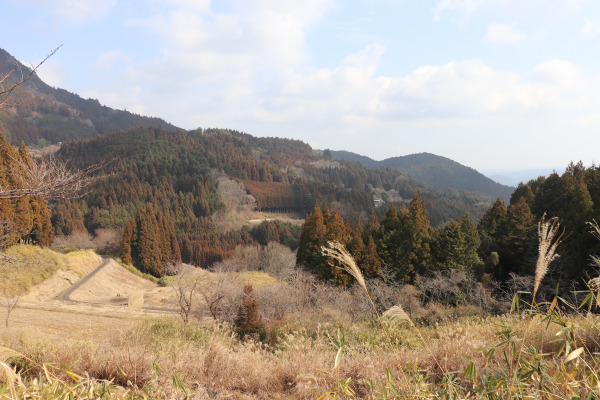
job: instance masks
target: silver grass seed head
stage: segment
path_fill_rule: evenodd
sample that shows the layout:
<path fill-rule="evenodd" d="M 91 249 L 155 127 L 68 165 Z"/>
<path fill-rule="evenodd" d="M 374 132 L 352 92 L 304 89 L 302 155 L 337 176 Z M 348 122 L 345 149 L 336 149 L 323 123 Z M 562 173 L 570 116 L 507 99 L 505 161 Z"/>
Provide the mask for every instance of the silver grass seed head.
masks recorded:
<path fill-rule="evenodd" d="M 327 246 L 322 246 L 322 254 L 333 259 L 338 261 L 343 266 L 340 267 L 353 277 L 354 277 L 359 284 L 363 289 L 367 290 L 364 278 L 353 257 L 342 244 L 336 241 L 330 241 Z M 328 263 L 334 267 L 341 268 L 332 263 Z"/>

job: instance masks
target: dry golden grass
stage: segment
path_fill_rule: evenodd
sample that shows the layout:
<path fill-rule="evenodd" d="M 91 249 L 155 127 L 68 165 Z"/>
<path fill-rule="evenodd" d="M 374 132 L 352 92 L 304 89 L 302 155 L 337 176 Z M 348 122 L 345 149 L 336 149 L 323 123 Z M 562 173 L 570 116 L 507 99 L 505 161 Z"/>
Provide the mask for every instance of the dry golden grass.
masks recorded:
<path fill-rule="evenodd" d="M 72 271 L 78 275 L 82 276 L 90 272 L 101 263 L 101 257 L 97 255 L 91 250 L 78 251 L 67 254 L 60 254 L 49 249 L 36 246 L 26 245 L 17 245 L 9 248 L 6 253 L 16 262 L 8 264 L 6 263 L 0 265 L 0 293 L 5 291 L 10 294 L 17 295 L 22 295 L 28 293 L 31 287 L 39 284 L 52 276 L 57 270 Z"/>
<path fill-rule="evenodd" d="M 104 398 L 116 395 L 144 398 L 191 398 L 283 399 L 325 398 L 443 398 L 450 391 L 455 399 L 501 398 L 533 398 L 566 399 L 578 394 L 593 399 L 597 365 L 594 354 L 600 351 L 600 331 L 595 316 L 572 315 L 567 318 L 553 306 L 548 313 L 511 315 L 500 317 L 467 317 L 433 325 L 387 324 L 375 327 L 363 309 L 361 318 L 354 314 L 360 309 L 359 292 L 329 287 L 300 274 L 297 281 L 289 283 L 266 279 L 260 273 L 220 274 L 219 279 L 247 281 L 253 275 L 258 277 L 257 282 L 270 282 L 257 291 L 262 309 L 271 308 L 266 343 L 239 340 L 226 322 L 204 318 L 192 319 L 186 325 L 175 315 L 135 322 L 96 316 L 90 311 L 88 322 L 78 318 L 68 322 L 75 315 L 37 310 L 16 309 L 13 328 L 0 333 L 0 344 L 24 355 L 15 365 L 25 369 L 18 375 L 6 375 L 10 396 L 20 396 L 26 391 L 32 391 L 43 382 L 32 380 L 48 373 L 48 365 L 53 365 L 47 386 L 57 393 L 74 393 L 75 397 L 107 380 L 120 387 Z M 25 327 L 33 324 L 35 332 L 53 320 L 53 337 L 26 334 Z M 196 271 L 208 287 L 216 282 L 217 274 Z M 131 306 L 144 299 L 142 292 L 135 292 L 129 299 Z M 336 255 L 351 266 L 342 249 Z M 532 376 L 529 371 L 531 364 L 538 368 Z M 391 313 L 403 317 L 399 309 Z M 73 383 L 73 377 L 86 377 Z M 37 394 L 31 398 L 49 398 Z"/>
<path fill-rule="evenodd" d="M 109 380 L 124 387 L 152 387 L 155 395 L 174 396 L 173 375 L 183 379 L 196 398 L 227 397 L 254 399 L 265 398 L 314 398 L 335 385 L 337 378 L 322 371 L 332 371 L 336 350 L 331 344 L 330 338 L 339 327 L 332 323 L 324 323 L 314 331 L 289 325 L 280 332 L 277 343 L 271 348 L 255 342 L 239 342 L 228 328 L 195 324 L 185 325 L 175 318 L 146 320 L 136 327 L 103 342 L 67 341 L 56 343 L 12 343 L 17 351 L 26 355 L 35 363 L 29 373 L 33 376 L 40 372 L 39 364 L 70 365 L 69 371 L 77 375 Z M 560 331 L 558 325 L 548 329 L 542 321 L 533 321 L 516 316 L 505 318 L 467 319 L 441 326 L 413 328 L 401 327 L 390 329 L 395 354 L 391 354 L 390 346 L 379 329 L 361 324 L 343 327 L 349 351 L 344 354 L 339 365 L 339 376 L 352 379 L 352 386 L 357 398 L 377 397 L 367 382 L 383 382 L 388 369 L 393 376 L 399 376 L 406 367 L 412 365 L 428 380 L 431 393 L 448 371 L 456 371 L 459 377 L 468 367 L 470 358 L 479 369 L 485 365 L 485 354 L 478 349 L 498 342 L 495 334 L 501 324 L 510 324 L 518 337 L 528 337 L 518 348 L 534 345 L 545 352 L 556 351 L 556 333 Z M 492 365 L 503 365 L 502 357 L 500 352 L 493 357 Z M 153 364 L 159 366 L 157 377 L 153 372 Z M 59 376 L 68 377 L 66 370 Z"/>

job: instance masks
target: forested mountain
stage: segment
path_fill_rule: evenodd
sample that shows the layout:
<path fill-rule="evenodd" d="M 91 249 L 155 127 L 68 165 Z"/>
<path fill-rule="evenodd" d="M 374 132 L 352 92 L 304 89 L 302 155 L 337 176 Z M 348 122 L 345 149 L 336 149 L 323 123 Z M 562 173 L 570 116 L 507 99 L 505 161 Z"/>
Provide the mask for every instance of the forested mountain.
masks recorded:
<path fill-rule="evenodd" d="M 443 158 L 431 155 L 419 155 L 377 162 L 358 155 L 355 162 L 343 159 L 335 160 L 330 151 L 316 152 L 307 144 L 296 140 L 254 137 L 234 130 L 214 129 L 184 131 L 158 118 L 149 118 L 102 106 L 95 100 L 86 100 L 64 90 L 50 87 L 34 76 L 10 95 L 11 106 L 0 109 L 0 130 L 10 142 L 40 145 L 59 141 L 64 142 L 56 156 L 74 168 L 83 168 L 107 159 L 108 163 L 84 200 L 62 200 L 52 206 L 52 223 L 56 235 L 68 235 L 77 231 L 93 233 L 102 228 L 117 230 L 123 234 L 122 255 L 125 260 L 131 260 L 145 271 L 157 275 L 165 273 L 165 264 L 181 260 L 200 266 L 208 266 L 231 255 L 236 246 L 277 241 L 293 248 L 298 247 L 299 229 L 281 222 L 265 222 L 253 228 L 240 223 L 240 210 L 288 212 L 303 216 L 316 208 L 332 209 L 336 226 L 342 221 L 350 237 L 350 225 L 366 223 L 369 217 L 385 221 L 391 210 L 411 210 L 415 203 L 427 216 L 427 225 L 435 228 L 468 215 L 477 221 L 497 196 L 508 198 L 509 192 L 502 192 L 475 171 Z M 16 80 L 30 69 L 19 64 L 5 51 L 0 50 L 0 74 L 15 70 L 10 79 Z M 374 255 L 376 241 L 383 240 L 375 235 L 371 241 L 365 236 L 364 246 Z M 413 271 L 396 272 L 411 279 L 423 266 L 415 266 Z M 382 262 L 390 262 L 382 252 Z M 30 208 L 35 206 L 37 200 L 31 200 Z M 239 214 L 235 223 L 231 214 Z M 49 235 L 46 221 L 44 235 Z"/>
<path fill-rule="evenodd" d="M 266 245 L 272 240 L 298 249 L 297 262 L 326 280 L 346 284 L 349 278 L 331 268 L 319 250 L 326 240 L 335 239 L 345 244 L 364 268 L 364 275 L 411 283 L 436 271 L 458 269 L 473 272 L 481 281 L 506 280 L 513 274 L 533 274 L 537 247 L 536 226 L 542 215 L 559 218 L 564 229 L 564 240 L 557 251 L 561 256 L 550 274 L 554 282 L 573 288 L 597 273 L 598 262 L 591 262 L 591 256 L 600 252 L 600 246 L 585 223 L 600 219 L 600 168 L 571 164 L 563 175 L 552 174 L 512 188 L 495 183 L 472 169 L 445 158 L 426 153 L 377 161 L 347 152 L 314 151 L 309 145 L 297 140 L 255 137 L 235 130 L 214 129 L 183 131 L 159 119 L 143 117 L 101 106 L 94 100 L 85 100 L 63 90 L 51 88 L 35 76 L 11 96 L 12 106 L 0 110 L 0 131 L 14 142 L 20 140 L 38 144 L 49 141 L 64 141 L 56 156 L 76 169 L 109 160 L 84 199 L 62 200 L 48 208 L 44 199 L 25 197 L 1 204 L 0 211 L 5 221 L 15 221 L 14 229 L 4 233 L 11 242 L 52 243 L 53 233 L 65 236 L 77 231 L 93 233 L 102 227 L 122 232 L 121 256 L 146 272 L 161 276 L 170 262 L 184 261 L 204 268 L 232 255 L 237 245 Z M 0 146 L 4 168 L 0 172 L 0 184 L 18 186 L 19 166 L 31 160 L 24 143 L 18 150 L 1 137 Z M 308 217 L 303 231 L 289 223 L 267 221 L 253 227 L 246 224 L 247 211 L 285 212 Z M 12 62 L 8 54 L 0 50 L 0 71 L 7 71 Z"/>
<path fill-rule="evenodd" d="M 454 190 L 485 194 L 494 198 L 498 197 L 508 199 L 514 188 L 497 183 L 471 168 L 467 167 L 447 158 L 428 153 L 422 153 L 390 158 L 380 161 L 374 160 L 368 157 L 345 151 L 331 151 L 333 158 L 360 162 L 368 168 L 375 168 L 388 167 L 399 171 L 409 176 L 415 180 L 421 182 L 434 189 L 440 191 Z"/>
<path fill-rule="evenodd" d="M 68 139 L 93 137 L 139 126 L 151 126 L 160 127 L 168 131 L 176 131 L 180 129 L 159 118 L 147 117 L 103 106 L 96 99 L 84 99 L 63 89 L 54 88 L 46 84 L 35 73 L 28 81 L 13 92 L 9 100 L 10 106 L 0 110 L 0 129 L 11 144 L 18 145 L 22 140 L 28 145 L 41 145 L 63 141 Z M 6 86 L 16 83 L 23 75 L 29 75 L 30 69 L 17 61 L 8 53 L 0 48 L 0 76 L 10 73 Z"/>
<path fill-rule="evenodd" d="M 360 164 L 343 160 L 334 161 L 300 141 L 275 138 L 259 138 L 232 130 L 200 129 L 183 133 L 167 132 L 159 128 L 137 128 L 89 139 L 65 141 L 56 156 L 76 168 L 83 168 L 107 158 L 112 160 L 101 173 L 107 175 L 97 182 L 83 201 L 61 201 L 54 207 L 53 220 L 57 233 L 66 235 L 77 230 L 94 231 L 99 228 L 124 229 L 127 225 L 142 226 L 136 213 L 143 207 L 152 206 L 144 221 L 165 219 L 167 223 L 156 223 L 163 226 L 172 224 L 183 260 L 198 265 L 206 266 L 227 256 L 239 244 L 252 243 L 265 233 L 224 226 L 222 216 L 232 211 L 232 201 L 250 195 L 256 210 L 293 212 L 303 216 L 317 204 L 339 209 L 343 218 L 355 221 L 359 218 L 366 219 L 375 207 L 374 198 L 382 197 L 399 205 L 408 204 L 418 190 L 422 190 L 422 198 L 433 225 L 437 226 L 450 219 L 459 217 L 468 212 L 477 219 L 491 203 L 491 199 L 459 192 L 443 194 L 425 187 L 399 172 L 389 168 L 369 169 Z M 280 241 L 294 243 L 288 238 L 291 228 L 283 226 L 263 228 L 275 232 Z M 375 209 L 382 216 L 388 206 Z M 227 185 L 234 191 L 223 192 Z M 132 238 L 137 234 L 133 228 Z"/>

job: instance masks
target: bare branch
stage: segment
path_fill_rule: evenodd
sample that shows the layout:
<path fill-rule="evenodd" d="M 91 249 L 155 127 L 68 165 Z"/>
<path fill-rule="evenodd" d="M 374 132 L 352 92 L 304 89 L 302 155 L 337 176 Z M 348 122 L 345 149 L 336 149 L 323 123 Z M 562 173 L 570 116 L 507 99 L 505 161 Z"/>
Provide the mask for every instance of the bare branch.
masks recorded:
<path fill-rule="evenodd" d="M 85 190 L 89 185 L 93 179 L 90 175 L 101 168 L 105 165 L 105 160 L 81 170 L 73 171 L 69 170 L 66 164 L 60 162 L 53 158 L 42 158 L 33 160 L 30 164 L 16 158 L 14 160 L 18 165 L 17 172 L 12 172 L 19 183 L 17 188 L 12 188 L 0 186 L 0 200 L 7 199 L 13 199 L 28 196 L 39 196 L 48 199 L 62 199 L 77 198 L 85 195 Z"/>
<path fill-rule="evenodd" d="M 6 303 L 6 310 L 7 310 L 5 322 L 5 327 L 8 328 L 9 324 L 9 319 L 12 312 L 16 307 L 20 299 L 20 295 L 15 295 L 17 296 L 12 297 L 6 292 L 5 291 L 4 295 Z"/>
<path fill-rule="evenodd" d="M 4 108 L 8 105 L 7 101 L 9 97 L 16 88 L 20 86 L 26 82 L 35 74 L 39 67 L 51 57 L 59 50 L 62 45 L 60 45 L 49 54 L 39 63 L 34 67 L 32 64 L 30 72 L 27 75 L 19 62 L 15 61 L 13 63 L 21 75 L 17 82 L 11 85 L 7 85 L 10 76 L 14 70 L 10 71 L 0 78 L 0 109 Z"/>
<path fill-rule="evenodd" d="M 190 314 L 192 310 L 193 304 L 193 298 L 197 287 L 201 280 L 201 277 L 196 277 L 195 279 L 191 279 L 186 273 L 181 274 L 177 281 L 177 287 L 176 287 L 179 310 L 185 324 L 188 323 Z"/>

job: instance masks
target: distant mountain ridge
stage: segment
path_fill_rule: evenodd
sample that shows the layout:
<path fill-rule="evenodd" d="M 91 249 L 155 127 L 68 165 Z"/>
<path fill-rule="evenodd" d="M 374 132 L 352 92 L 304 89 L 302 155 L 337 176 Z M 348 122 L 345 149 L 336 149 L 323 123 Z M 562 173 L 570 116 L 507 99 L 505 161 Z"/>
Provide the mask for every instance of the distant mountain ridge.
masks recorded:
<path fill-rule="evenodd" d="M 505 199 L 509 198 L 515 188 L 495 182 L 472 168 L 463 165 L 448 158 L 428 153 L 421 153 L 389 158 L 381 161 L 377 161 L 365 156 L 346 151 L 331 151 L 333 159 L 342 159 L 359 162 L 368 168 L 375 168 L 388 167 L 404 173 L 417 181 L 422 182 L 433 189 L 444 192 L 450 190 L 465 191 L 484 194 L 494 198 L 499 197 Z"/>
<path fill-rule="evenodd" d="M 143 116 L 101 105 L 97 99 L 84 99 L 63 89 L 50 87 L 34 74 L 28 81 L 13 92 L 9 100 L 10 106 L 0 112 L 0 130 L 13 145 L 24 141 L 29 145 L 41 142 L 53 143 L 75 138 L 79 139 L 103 135 L 136 127 L 159 127 L 167 131 L 181 131 L 181 129 L 159 118 Z M 6 86 L 13 84 L 22 76 L 21 70 L 25 76 L 32 70 L 19 62 L 5 50 L 0 49 L 0 76 L 4 76 L 12 71 Z"/>
<path fill-rule="evenodd" d="M 165 133 L 177 133 L 193 136 L 199 132 L 203 135 L 214 136 L 215 134 L 229 136 L 235 131 L 222 130 L 186 131 L 158 118 L 141 116 L 122 110 L 117 110 L 101 105 L 96 99 L 84 99 L 63 89 L 50 87 L 35 75 L 11 94 L 10 106 L 0 110 L 0 131 L 11 144 L 16 145 L 23 141 L 28 145 L 40 146 L 72 139 L 84 139 L 101 138 L 116 132 L 120 135 L 133 129 L 158 129 Z M 431 198 L 446 197 L 436 219 L 442 221 L 449 216 L 459 216 L 466 208 L 475 207 L 476 199 L 482 203 L 497 197 L 509 199 L 511 188 L 497 184 L 473 170 L 445 158 L 426 154 L 392 158 L 380 162 L 348 152 L 333 152 L 336 157 L 360 162 L 366 168 L 388 167 L 394 170 L 394 175 L 384 170 L 371 173 L 375 189 L 380 187 L 381 181 L 402 175 L 406 178 L 385 187 L 396 186 L 395 190 L 404 198 L 412 198 L 417 187 L 429 187 L 434 190 L 443 192 L 453 189 L 455 193 L 450 192 L 442 196 L 432 193 Z M 305 173 L 320 184 L 333 183 L 327 190 L 330 202 L 336 196 L 345 196 L 345 192 L 337 189 L 358 185 L 359 179 L 348 177 L 358 172 L 349 165 L 327 172 L 327 160 L 310 160 L 318 163 L 313 166 L 305 166 L 298 170 L 293 162 L 285 163 L 278 162 L 277 168 Z M 274 165 L 257 169 L 252 166 L 255 161 L 241 160 L 235 164 L 229 158 L 224 164 L 215 163 L 229 175 L 242 179 L 268 181 L 270 176 L 280 175 Z M 0 48 L 0 77 L 13 70 L 11 77 L 13 84 L 22 76 L 21 71 L 26 75 L 31 70 L 17 61 L 8 53 Z M 255 138 L 239 133 L 240 137 L 259 144 L 253 157 L 264 156 L 271 146 L 277 147 L 277 158 L 281 157 L 281 144 L 277 141 Z M 285 151 L 291 152 L 283 157 L 287 159 L 298 157 L 308 163 L 305 153 L 311 147 L 299 142 L 291 147 L 284 145 Z M 460 195 L 464 190 L 477 195 L 466 200 Z M 365 210 L 371 202 L 363 192 L 360 202 L 364 202 Z M 315 204 L 306 191 L 306 198 L 311 208 Z M 248 169 L 245 175 L 238 175 L 243 169 Z M 378 180 L 374 175 L 382 175 Z M 355 187 L 360 192 L 365 190 Z"/>

